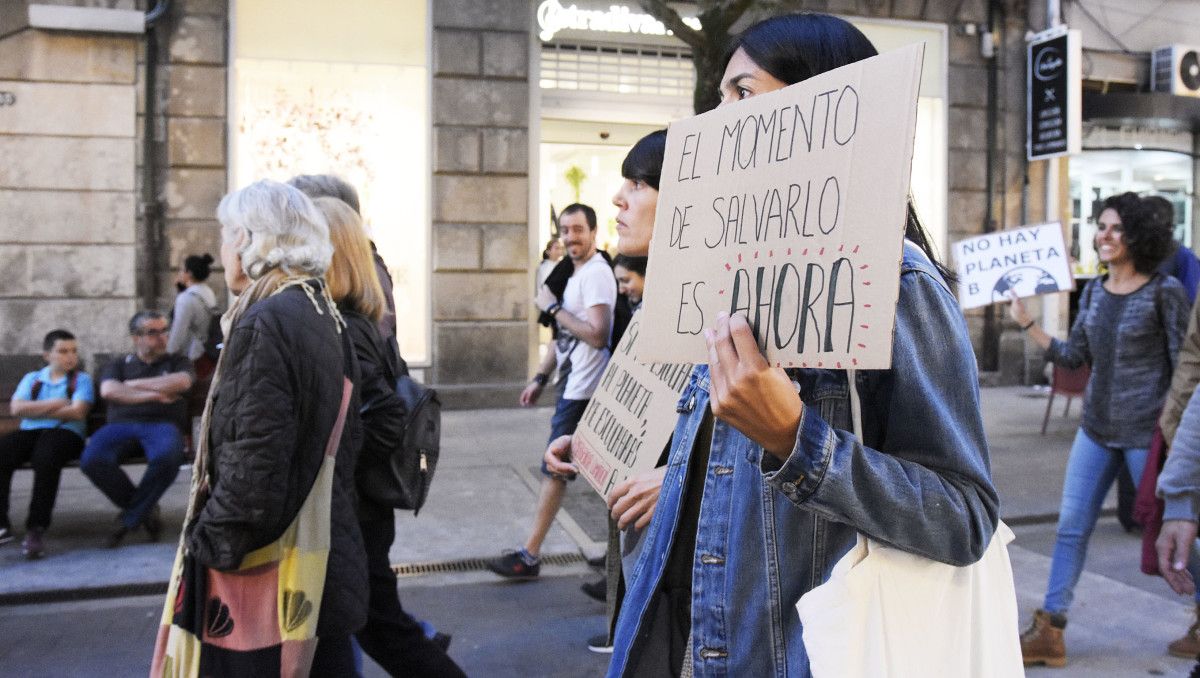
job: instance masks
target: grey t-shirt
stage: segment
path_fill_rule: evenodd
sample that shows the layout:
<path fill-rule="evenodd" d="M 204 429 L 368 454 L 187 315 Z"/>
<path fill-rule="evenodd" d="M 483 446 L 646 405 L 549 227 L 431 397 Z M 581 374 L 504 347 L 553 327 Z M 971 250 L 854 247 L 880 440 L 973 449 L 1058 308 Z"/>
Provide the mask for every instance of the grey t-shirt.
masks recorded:
<path fill-rule="evenodd" d="M 134 379 L 164 376 L 168 374 L 181 372 L 194 375 L 191 361 L 184 356 L 169 354 L 150 364 L 145 363 L 134 354 L 128 354 L 115 359 L 106 366 L 100 378 L 101 383 L 107 380 L 115 380 L 123 382 Z M 153 402 L 134 404 L 107 403 L 106 419 L 107 423 L 132 422 L 167 422 L 176 424 L 183 430 L 187 431 L 187 398 L 179 398 L 173 404 Z"/>

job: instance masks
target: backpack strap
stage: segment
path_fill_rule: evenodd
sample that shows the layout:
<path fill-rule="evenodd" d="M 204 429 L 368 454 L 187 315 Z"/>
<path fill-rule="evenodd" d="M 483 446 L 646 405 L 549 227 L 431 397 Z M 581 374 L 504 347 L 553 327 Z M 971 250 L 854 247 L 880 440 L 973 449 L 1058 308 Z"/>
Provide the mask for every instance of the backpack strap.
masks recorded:
<path fill-rule="evenodd" d="M 78 370 L 72 370 L 67 373 L 67 392 L 66 399 L 71 400 L 77 387 L 78 375 Z M 31 387 L 30 401 L 38 401 L 44 383 L 41 379 L 36 377 Z"/>
<path fill-rule="evenodd" d="M 1162 288 L 1165 281 L 1165 276 L 1161 273 L 1156 273 L 1156 286 L 1154 292 L 1154 302 L 1158 323 L 1160 327 L 1164 326 L 1164 316 L 1162 310 Z"/>
<path fill-rule="evenodd" d="M 1098 276 L 1090 281 L 1088 283 L 1085 287 L 1084 294 L 1084 309 L 1090 311 L 1091 307 L 1091 302 L 1093 290 L 1095 285 L 1100 284 L 1101 277 Z"/>

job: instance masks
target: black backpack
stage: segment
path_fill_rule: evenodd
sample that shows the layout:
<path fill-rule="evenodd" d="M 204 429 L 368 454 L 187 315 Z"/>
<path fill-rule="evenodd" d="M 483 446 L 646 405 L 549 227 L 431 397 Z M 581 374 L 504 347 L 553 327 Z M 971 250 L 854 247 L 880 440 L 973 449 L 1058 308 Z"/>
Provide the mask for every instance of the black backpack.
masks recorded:
<path fill-rule="evenodd" d="M 405 408 L 401 445 L 393 451 L 387 465 L 390 473 L 374 473 L 362 478 L 360 487 L 375 501 L 397 509 L 412 510 L 416 516 L 425 503 L 440 454 L 441 416 L 441 403 L 435 390 L 418 383 L 409 376 L 407 366 L 401 357 L 395 384 L 395 391 Z M 389 339 L 389 364 L 398 353 L 395 349 L 394 339 Z M 370 410 L 371 404 L 367 404 L 362 411 Z"/>
<path fill-rule="evenodd" d="M 223 347 L 224 336 L 221 326 L 221 314 L 214 310 L 211 315 L 203 345 L 204 355 L 215 361 L 219 358 L 220 352 Z"/>

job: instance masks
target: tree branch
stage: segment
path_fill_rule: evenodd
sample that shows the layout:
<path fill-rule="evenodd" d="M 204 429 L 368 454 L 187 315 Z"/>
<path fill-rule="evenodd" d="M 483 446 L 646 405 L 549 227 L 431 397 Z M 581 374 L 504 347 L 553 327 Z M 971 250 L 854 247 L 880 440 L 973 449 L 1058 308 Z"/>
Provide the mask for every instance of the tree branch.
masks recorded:
<path fill-rule="evenodd" d="M 682 41 L 694 49 L 699 49 L 703 47 L 706 41 L 704 34 L 685 24 L 679 14 L 663 0 L 639 0 L 639 4 L 646 12 L 660 21 Z"/>
<path fill-rule="evenodd" d="M 775 3 L 762 0 L 722 0 L 717 2 L 701 3 L 702 8 L 699 14 L 702 25 L 706 32 L 712 30 L 718 33 L 728 33 L 729 29 L 740 19 L 743 14 L 756 5 L 767 8 Z"/>

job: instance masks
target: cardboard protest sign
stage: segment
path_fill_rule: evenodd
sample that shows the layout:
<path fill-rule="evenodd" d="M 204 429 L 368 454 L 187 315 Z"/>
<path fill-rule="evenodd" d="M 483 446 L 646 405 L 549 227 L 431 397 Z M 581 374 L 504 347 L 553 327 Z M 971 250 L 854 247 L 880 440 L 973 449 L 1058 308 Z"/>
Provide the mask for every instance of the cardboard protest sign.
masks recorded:
<path fill-rule="evenodd" d="M 1060 223 L 1047 223 L 968 238 L 956 243 L 953 248 L 959 276 L 959 295 L 961 308 L 968 309 L 1008 300 L 1011 291 L 1021 298 L 1072 290 L 1074 281 Z"/>
<path fill-rule="evenodd" d="M 920 43 L 831 71 L 794 85 L 671 124 L 669 129 L 645 290 L 642 358 L 649 360 L 708 362 L 703 330 L 714 325 L 718 312 L 745 313 L 769 362 L 780 366 L 886 368 L 890 365 L 921 70 L 924 48 Z"/>
<path fill-rule="evenodd" d="M 692 364 L 644 364 L 637 361 L 637 352 L 644 337 L 643 312 L 638 312 L 632 319 L 607 366 L 575 432 L 571 458 L 581 473 L 602 496 L 606 497 L 613 487 L 628 477 L 653 468 L 670 437 L 677 419 L 675 406 L 692 370 Z"/>

